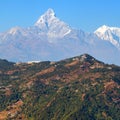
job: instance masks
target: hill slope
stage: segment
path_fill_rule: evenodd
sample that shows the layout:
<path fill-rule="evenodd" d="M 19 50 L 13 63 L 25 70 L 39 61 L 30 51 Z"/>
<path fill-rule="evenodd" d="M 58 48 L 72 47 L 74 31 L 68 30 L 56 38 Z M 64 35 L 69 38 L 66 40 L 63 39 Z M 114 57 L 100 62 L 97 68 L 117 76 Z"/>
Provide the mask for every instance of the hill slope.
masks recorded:
<path fill-rule="evenodd" d="M 88 54 L 83 55 L 79 56 L 73 58 L 67 59 L 57 62 L 49 62 L 49 61 L 37 63 L 27 63 L 13 64 L 12 62 L 12 67 L 4 69 L 0 69 L 0 120 L 12 119 L 15 120 L 63 120 L 101 120 L 99 119 L 106 120 L 113 120 L 111 119 L 119 120 L 120 118 L 120 67 L 113 65 L 108 65 L 101 62 L 97 60 Z"/>

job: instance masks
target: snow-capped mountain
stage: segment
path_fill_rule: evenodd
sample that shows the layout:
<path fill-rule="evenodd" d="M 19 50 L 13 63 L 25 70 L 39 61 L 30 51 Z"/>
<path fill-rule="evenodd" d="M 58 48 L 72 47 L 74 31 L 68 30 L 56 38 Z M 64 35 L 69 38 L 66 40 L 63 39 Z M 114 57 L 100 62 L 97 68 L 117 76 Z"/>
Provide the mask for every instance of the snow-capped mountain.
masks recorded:
<path fill-rule="evenodd" d="M 35 24 L 36 28 L 37 27 L 43 32 L 47 33 L 48 37 L 54 37 L 61 38 L 70 33 L 71 32 L 71 28 L 65 23 L 64 22 L 59 20 L 55 15 L 54 11 L 52 9 L 48 9 L 48 11 L 40 17 L 36 23 Z"/>
<path fill-rule="evenodd" d="M 120 36 L 119 31 L 118 29 L 113 30 L 109 27 L 110 30 L 112 31 L 109 37 L 103 37 L 101 36 L 108 33 L 104 32 L 109 29 L 104 26 L 95 31 L 95 33 L 87 33 L 81 30 L 74 29 L 67 24 L 56 17 L 55 13 L 52 9 L 48 9 L 37 21 L 33 26 L 26 28 L 15 27 L 3 33 L 0 33 L 0 58 L 3 58 L 11 61 L 15 61 L 19 62 L 20 61 L 24 62 L 31 61 L 40 61 L 47 60 L 54 61 L 86 53 L 90 54 L 98 59 L 103 61 L 107 63 L 112 63 L 120 65 L 120 53 L 119 44 L 118 46 Z M 110 38 L 114 38 L 114 42 L 112 39 Z M 114 36 L 116 35 L 117 37 Z"/>
<path fill-rule="evenodd" d="M 111 27 L 103 25 L 103 26 L 97 29 L 94 33 L 99 37 L 104 40 L 105 40 L 109 41 L 119 49 L 120 49 L 120 28 L 115 27 Z"/>

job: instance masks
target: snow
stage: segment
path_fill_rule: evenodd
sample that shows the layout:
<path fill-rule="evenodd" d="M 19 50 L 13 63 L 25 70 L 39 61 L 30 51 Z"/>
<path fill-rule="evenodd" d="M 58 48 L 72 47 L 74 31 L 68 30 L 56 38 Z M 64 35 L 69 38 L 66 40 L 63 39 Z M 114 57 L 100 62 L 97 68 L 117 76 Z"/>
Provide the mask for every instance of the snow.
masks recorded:
<path fill-rule="evenodd" d="M 101 27 L 97 29 L 94 33 L 100 38 L 104 40 L 110 41 L 112 44 L 120 50 L 120 28 L 114 27 L 109 27 L 104 25 L 104 26 Z"/>
<path fill-rule="evenodd" d="M 12 61 L 18 62 L 37 61 L 48 61 L 46 60 L 54 61 L 64 59 L 70 57 L 76 56 L 82 54 L 87 53 L 93 56 L 98 59 L 108 63 L 120 64 L 120 49 L 119 51 L 120 45 L 119 46 L 120 40 L 120 28 L 105 26 L 105 25 L 99 28 L 93 33 L 87 33 L 81 30 L 74 29 L 72 28 L 66 23 L 55 16 L 55 12 L 51 9 L 48 9 L 37 21 L 33 26 L 27 28 L 23 28 L 17 27 L 11 29 L 4 33 L 0 34 L 0 58 L 6 59 Z"/>
<path fill-rule="evenodd" d="M 99 33 L 104 34 L 107 30 L 111 29 L 109 28 L 111 27 L 104 25 L 102 26 L 95 31 L 95 33 Z"/>
<path fill-rule="evenodd" d="M 52 9 L 48 9 L 47 12 L 46 12 L 41 16 L 40 17 L 35 24 L 35 26 L 41 27 L 41 24 L 43 27 L 43 24 L 48 24 L 53 20 L 55 19 L 55 14 L 53 10 Z"/>
<path fill-rule="evenodd" d="M 18 27 L 13 27 L 15 28 L 11 28 L 9 32 L 9 34 L 15 35 L 17 32 L 18 31 L 22 28 Z"/>
<path fill-rule="evenodd" d="M 55 12 L 51 9 L 47 9 L 49 10 L 43 14 L 34 25 L 35 26 L 39 28 L 42 32 L 46 32 L 49 39 L 50 38 L 59 38 L 59 37 L 61 38 L 68 34 L 69 34 L 69 33 L 71 30 L 72 29 L 68 26 L 70 25 L 68 25 L 59 19 L 55 16 Z"/>
<path fill-rule="evenodd" d="M 72 30 L 68 30 L 64 35 L 64 36 L 68 35 L 71 31 Z"/>

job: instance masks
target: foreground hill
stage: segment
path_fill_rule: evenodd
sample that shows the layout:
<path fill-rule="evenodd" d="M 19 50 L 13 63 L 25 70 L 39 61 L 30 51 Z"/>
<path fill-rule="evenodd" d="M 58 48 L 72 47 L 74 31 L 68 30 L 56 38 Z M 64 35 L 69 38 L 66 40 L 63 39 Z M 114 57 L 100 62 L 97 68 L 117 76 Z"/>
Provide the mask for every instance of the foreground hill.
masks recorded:
<path fill-rule="evenodd" d="M 79 56 L 73 58 L 67 59 L 57 62 L 51 62 L 49 61 L 37 63 L 21 63 L 17 64 L 4 60 L 0 60 L 0 116 L 0 120 L 4 120 L 8 119 L 13 120 L 69 120 L 120 120 L 120 67 L 113 65 L 108 65 L 101 62 L 97 60 L 88 54 L 83 55 Z"/>

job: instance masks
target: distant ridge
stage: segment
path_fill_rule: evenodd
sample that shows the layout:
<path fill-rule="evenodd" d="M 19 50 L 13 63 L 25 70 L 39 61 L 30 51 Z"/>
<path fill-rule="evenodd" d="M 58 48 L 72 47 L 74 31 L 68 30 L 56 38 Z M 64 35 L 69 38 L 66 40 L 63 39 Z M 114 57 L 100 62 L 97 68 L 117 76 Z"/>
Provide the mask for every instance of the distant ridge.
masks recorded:
<path fill-rule="evenodd" d="M 50 9 L 48 9 L 44 14 L 40 16 L 38 20 L 31 27 L 25 28 L 16 27 L 12 28 L 6 32 L 0 33 L 0 58 L 1 58 L 16 62 L 38 61 L 56 61 L 67 58 L 86 53 L 90 54 L 96 58 L 107 63 L 120 65 L 120 28 L 111 27 L 105 26 L 105 25 L 99 28 L 93 33 L 87 33 L 81 30 L 74 29 L 64 22 L 58 18 L 56 16 L 54 10 Z"/>

